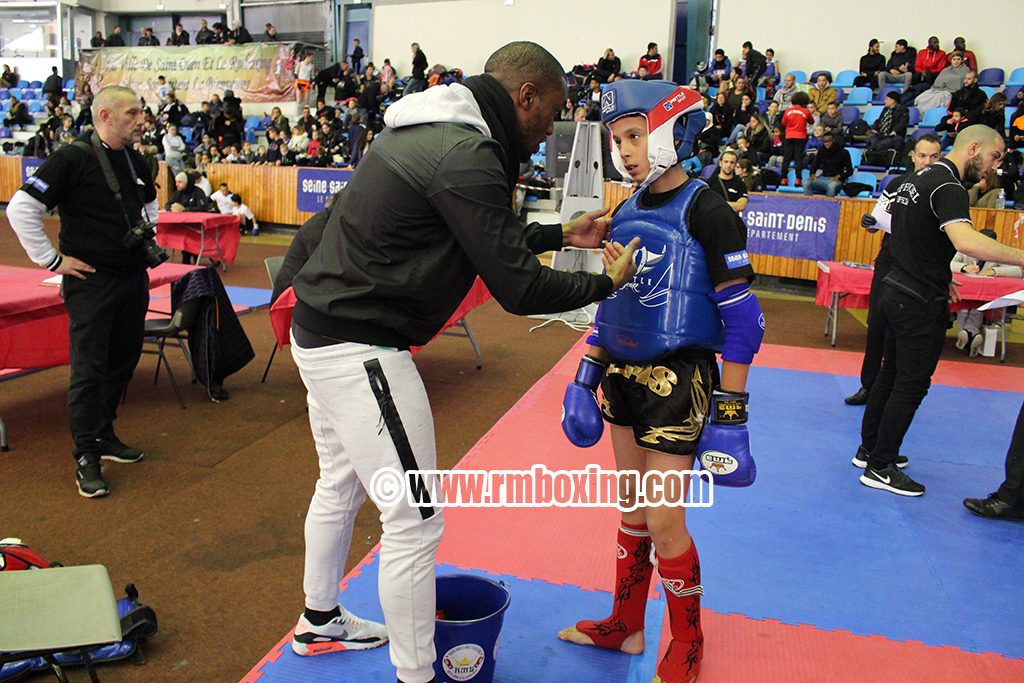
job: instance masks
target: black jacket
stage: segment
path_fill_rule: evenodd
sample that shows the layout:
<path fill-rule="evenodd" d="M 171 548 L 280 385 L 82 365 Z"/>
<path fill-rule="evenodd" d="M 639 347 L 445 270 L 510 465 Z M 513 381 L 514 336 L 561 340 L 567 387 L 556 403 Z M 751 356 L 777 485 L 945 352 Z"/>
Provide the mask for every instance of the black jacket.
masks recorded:
<path fill-rule="evenodd" d="M 106 41 L 106 46 L 111 47 L 124 47 L 125 43 L 122 34 L 111 34 Z"/>
<path fill-rule="evenodd" d="M 816 170 L 821 169 L 825 177 L 839 177 L 844 180 L 852 175 L 853 171 L 852 164 L 848 150 L 834 142 L 832 148 L 824 147 L 819 149 L 810 166 L 812 176 Z"/>
<path fill-rule="evenodd" d="M 979 86 L 975 85 L 971 87 L 963 87 L 952 94 L 951 100 L 948 109 L 952 111 L 961 106 L 966 112 L 969 118 L 976 120 L 979 116 L 983 107 L 987 103 L 988 98 L 984 91 L 981 90 Z"/>
<path fill-rule="evenodd" d="M 897 136 L 902 137 L 906 135 L 907 130 L 909 123 L 909 113 L 907 108 L 903 106 L 897 106 L 893 108 L 892 115 L 891 132 L 895 132 Z M 872 130 L 876 132 L 881 132 L 880 127 L 880 123 L 884 114 L 884 108 L 883 113 L 870 128 Z"/>
<path fill-rule="evenodd" d="M 57 74 L 51 74 L 46 80 L 42 88 L 42 93 L 58 95 L 62 92 L 62 78 Z"/>
<path fill-rule="evenodd" d="M 309 219 L 300 227 L 287 251 L 284 261 L 274 281 L 271 303 L 275 302 L 286 289 L 291 286 L 295 276 L 302 268 L 308 260 L 320 242 L 330 214 L 330 210 L 324 209 Z"/>
<path fill-rule="evenodd" d="M 557 271 L 541 266 L 533 253 L 562 248 L 561 226 L 522 225 L 511 207 L 511 198 L 521 156 L 512 100 L 494 78 L 486 75 L 464 81 L 481 108 L 490 138 L 476 125 L 452 119 L 452 96 L 444 86 L 427 90 L 421 116 L 406 125 L 400 112 L 416 113 L 398 102 L 389 109 L 388 127 L 376 140 L 334 205 L 320 245 L 292 282 L 298 301 L 293 314 L 295 322 L 311 332 L 347 341 L 404 348 L 427 343 L 441 329 L 480 275 L 497 301 L 509 312 L 520 314 L 547 313 L 574 309 L 609 296 L 613 286 L 609 276 Z"/>
<path fill-rule="evenodd" d="M 908 49 L 901 53 L 892 52 L 885 66 L 886 70 L 898 69 L 903 63 L 907 64 L 907 72 L 911 74 L 914 70 L 914 59 L 912 54 L 909 49 Z"/>
<path fill-rule="evenodd" d="M 880 54 L 871 54 L 869 53 L 862 56 L 859 63 L 859 72 L 863 73 L 869 78 L 875 78 L 878 72 L 886 69 L 886 59 Z"/>
<path fill-rule="evenodd" d="M 181 34 L 172 33 L 169 39 L 171 46 L 185 46 L 190 45 L 190 36 L 189 32 L 183 30 Z"/>
<path fill-rule="evenodd" d="M 190 178 L 184 190 L 177 190 L 173 193 L 165 206 L 165 210 L 171 210 L 171 206 L 176 203 L 181 204 L 187 212 L 209 212 L 209 200 L 201 188 L 195 187 L 192 180 Z"/>
<path fill-rule="evenodd" d="M 752 86 L 756 86 L 759 78 L 765 72 L 767 65 L 766 57 L 761 53 L 754 49 L 749 49 L 745 58 L 745 75 L 748 81 Z"/>

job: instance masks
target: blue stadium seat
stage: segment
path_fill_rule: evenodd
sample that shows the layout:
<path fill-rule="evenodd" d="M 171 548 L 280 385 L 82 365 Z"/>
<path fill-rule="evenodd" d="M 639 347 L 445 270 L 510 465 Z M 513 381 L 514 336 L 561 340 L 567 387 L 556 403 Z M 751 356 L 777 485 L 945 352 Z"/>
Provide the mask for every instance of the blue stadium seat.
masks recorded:
<path fill-rule="evenodd" d="M 21 89 L 23 89 L 31 87 L 30 82 L 26 80 L 23 80 L 19 81 L 18 86 Z"/>
<path fill-rule="evenodd" d="M 943 118 L 947 113 L 946 109 L 941 107 L 937 107 L 928 110 L 923 116 L 919 124 L 919 128 L 935 128 L 937 124 L 941 122 Z"/>
<path fill-rule="evenodd" d="M 72 78 L 65 81 L 64 88 L 73 90 L 75 86 L 76 80 Z"/>
<path fill-rule="evenodd" d="M 1005 75 L 1004 69 L 999 68 L 987 68 L 982 70 L 978 75 L 978 84 L 984 86 L 990 86 L 997 87 L 1002 85 Z"/>
<path fill-rule="evenodd" d="M 7 88 L 4 88 L 0 89 L 0 100 L 1 100 L 5 101 L 9 99 L 9 92 Z"/>
<path fill-rule="evenodd" d="M 785 186 L 780 185 L 776 190 L 783 193 L 804 194 L 804 188 L 795 186 L 795 181 L 796 177 L 794 168 L 790 168 L 787 175 L 788 182 L 789 184 Z M 801 177 L 804 184 L 809 180 L 809 171 L 805 168 L 802 173 Z"/>
<path fill-rule="evenodd" d="M 703 168 L 699 176 L 703 179 L 709 179 L 714 173 L 718 167 L 717 163 L 712 163 L 703 167 Z"/>
<path fill-rule="evenodd" d="M 915 127 L 919 125 L 921 118 L 921 114 L 919 109 L 915 106 L 910 106 L 912 107 L 908 107 L 908 126 Z"/>
<path fill-rule="evenodd" d="M 759 113 L 763 115 L 766 111 L 772 100 L 762 99 L 757 103 Z"/>
<path fill-rule="evenodd" d="M 865 87 L 856 87 L 851 90 L 849 95 L 846 99 L 846 104 L 851 106 L 856 105 L 860 106 L 869 104 L 871 100 L 872 94 L 871 88 Z"/>
<path fill-rule="evenodd" d="M 29 113 L 33 114 L 42 113 L 44 109 L 43 104 L 41 100 L 33 100 L 29 102 L 28 101 L 27 105 Z"/>
<path fill-rule="evenodd" d="M 844 106 L 840 108 L 840 113 L 843 118 L 844 125 L 848 125 L 854 121 L 861 117 L 859 108 L 852 106 Z"/>
<path fill-rule="evenodd" d="M 984 85 L 978 87 L 984 92 L 987 98 L 991 98 L 995 94 L 996 88 L 992 86 Z"/>
<path fill-rule="evenodd" d="M 831 71 L 827 70 L 817 70 L 811 73 L 809 80 L 810 83 L 815 83 L 819 75 L 823 74 L 828 77 L 829 81 L 833 80 L 832 76 Z"/>
<path fill-rule="evenodd" d="M 260 117 L 257 115 L 252 115 L 246 118 L 244 126 L 245 130 L 254 130 L 259 127 Z"/>
<path fill-rule="evenodd" d="M 8 92 L 8 97 L 13 96 L 20 100 L 22 99 L 23 93 L 22 89 L 18 88 L 11 88 Z"/>
<path fill-rule="evenodd" d="M 869 126 L 875 123 L 881 114 L 883 107 L 875 105 L 868 108 L 863 117 Z"/>
<path fill-rule="evenodd" d="M 874 174 L 866 172 L 856 172 L 846 181 L 865 184 L 870 186 L 870 190 L 862 192 L 855 196 L 860 197 L 870 197 L 877 187 L 877 179 Z"/>
<path fill-rule="evenodd" d="M 187 145 L 191 145 L 192 141 L 193 131 L 194 129 L 191 127 L 179 127 L 179 133 L 183 140 Z"/>
<path fill-rule="evenodd" d="M 39 99 L 36 91 L 29 89 L 24 89 L 22 99 L 27 101 Z"/>
<path fill-rule="evenodd" d="M 1014 101 L 1020 91 L 1024 89 L 1024 85 L 1013 86 L 1005 87 L 1002 92 L 1003 92 L 1007 99 L 1007 106 L 1010 108 L 1015 108 Z"/>
<path fill-rule="evenodd" d="M 836 88 L 852 88 L 854 85 L 854 79 L 858 76 L 858 72 L 853 70 L 842 70 L 837 75 L 832 85 Z"/>
<path fill-rule="evenodd" d="M 28 87 L 33 89 L 37 89 L 37 90 L 41 89 L 43 85 L 42 81 L 35 80 L 30 82 Z"/>
<path fill-rule="evenodd" d="M 1013 69 L 1009 77 L 1004 84 L 1006 86 L 1024 86 L 1024 66 Z"/>
<path fill-rule="evenodd" d="M 841 105 L 845 99 L 845 92 L 843 89 L 835 88 L 836 96 L 836 103 Z"/>
<path fill-rule="evenodd" d="M 763 86 L 758 86 L 756 90 L 757 99 L 760 101 L 765 99 L 766 93 L 766 88 Z"/>
<path fill-rule="evenodd" d="M 878 197 L 886 188 L 890 182 L 899 176 L 899 174 L 888 174 L 882 178 L 873 194 L 874 197 Z"/>
<path fill-rule="evenodd" d="M 806 72 L 799 70 L 791 70 L 787 74 L 793 74 L 798 84 L 807 82 Z M 1021 84 L 1024 84 L 1023 80 Z"/>
<path fill-rule="evenodd" d="M 861 165 L 863 150 L 858 148 L 848 147 L 846 149 L 849 154 L 851 161 L 852 166 L 855 168 L 859 167 Z"/>
<path fill-rule="evenodd" d="M 1005 124 L 1008 128 L 1012 123 L 1013 115 L 1016 111 L 1009 108 L 1005 108 Z"/>

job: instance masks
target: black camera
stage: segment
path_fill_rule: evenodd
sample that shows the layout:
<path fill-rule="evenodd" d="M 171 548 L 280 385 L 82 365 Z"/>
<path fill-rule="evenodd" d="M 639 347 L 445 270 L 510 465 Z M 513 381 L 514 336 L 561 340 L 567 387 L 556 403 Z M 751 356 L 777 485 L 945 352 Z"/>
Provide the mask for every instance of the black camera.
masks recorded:
<path fill-rule="evenodd" d="M 142 249 L 147 268 L 155 268 L 169 259 L 169 255 L 155 242 L 155 225 L 147 221 L 141 221 L 129 229 L 122 238 L 122 245 L 129 250 Z"/>

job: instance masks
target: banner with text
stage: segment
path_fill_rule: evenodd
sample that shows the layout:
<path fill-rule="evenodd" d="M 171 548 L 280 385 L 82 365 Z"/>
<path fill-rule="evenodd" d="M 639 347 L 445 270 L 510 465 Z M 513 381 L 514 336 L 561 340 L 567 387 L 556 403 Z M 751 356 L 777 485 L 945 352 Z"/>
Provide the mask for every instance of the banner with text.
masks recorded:
<path fill-rule="evenodd" d="M 310 212 L 318 212 L 323 209 L 328 198 L 332 196 L 346 186 L 353 173 L 352 169 L 335 169 L 309 168 L 299 167 L 297 174 L 297 207 L 299 211 Z"/>
<path fill-rule="evenodd" d="M 143 98 L 156 111 L 160 105 L 158 76 L 163 75 L 179 101 L 192 106 L 209 99 L 215 93 L 223 98 L 225 90 L 230 90 L 244 102 L 281 102 L 294 100 L 294 61 L 288 45 L 279 43 L 254 43 L 240 46 L 210 45 L 183 47 L 146 47 L 82 50 L 77 73 L 76 83 L 88 82 L 94 95 L 104 86 L 118 85 L 130 88 Z"/>
<path fill-rule="evenodd" d="M 834 256 L 839 224 L 840 202 L 831 200 L 765 195 L 750 195 L 748 204 L 740 216 L 747 228 L 747 251 L 751 253 L 809 260 L 831 260 Z"/>

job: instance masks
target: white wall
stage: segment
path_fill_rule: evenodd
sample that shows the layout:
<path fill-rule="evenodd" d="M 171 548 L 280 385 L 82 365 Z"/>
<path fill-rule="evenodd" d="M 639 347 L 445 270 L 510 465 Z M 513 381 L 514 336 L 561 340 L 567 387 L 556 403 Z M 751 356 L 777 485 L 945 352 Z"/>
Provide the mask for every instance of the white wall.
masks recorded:
<path fill-rule="evenodd" d="M 170 13 L 182 13 L 206 12 L 214 14 L 219 14 L 226 11 L 219 6 L 223 3 L 230 5 L 226 0 L 87 0 L 81 4 L 110 13 L 136 13 L 155 14 L 158 2 L 164 6 L 163 12 Z"/>
<path fill-rule="evenodd" d="M 887 58 L 898 38 L 906 38 L 911 45 L 923 50 L 931 34 L 940 38 L 942 49 L 950 51 L 954 37 L 965 36 L 968 48 L 975 52 L 980 68 L 1000 67 L 1007 71 L 1024 64 L 1019 33 L 1024 22 L 1024 0 L 985 0 L 974 5 L 957 0 L 930 0 L 926 2 L 900 2 L 896 0 L 857 0 L 851 4 L 823 5 L 820 0 L 788 0 L 771 10 L 764 0 L 719 0 L 718 28 L 715 40 L 734 63 L 741 57 L 741 44 L 749 39 L 760 52 L 772 46 L 783 70 L 800 69 L 809 73 L 816 69 L 829 69 L 835 74 L 842 69 L 856 69 L 870 39 L 877 38 L 882 44 L 882 52 Z"/>
<path fill-rule="evenodd" d="M 545 47 L 558 59 L 566 70 L 579 63 L 595 63 L 607 47 L 613 48 L 622 61 L 624 70 L 634 70 L 648 42 L 656 42 L 666 61 L 666 72 L 671 73 L 667 62 L 673 51 L 669 35 L 674 22 L 675 0 L 642 0 L 645 9 L 638 13 L 622 0 L 514 0 L 510 6 L 501 0 L 374 0 L 373 5 L 371 60 L 379 67 L 387 57 L 402 77 L 411 73 L 410 43 L 419 43 L 431 66 L 440 63 L 450 68 L 462 68 L 466 75 L 481 73 L 487 57 L 499 47 L 515 40 L 531 40 Z"/>

